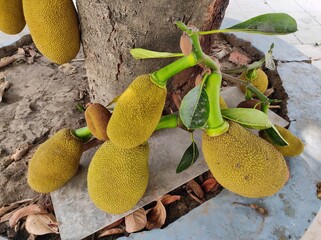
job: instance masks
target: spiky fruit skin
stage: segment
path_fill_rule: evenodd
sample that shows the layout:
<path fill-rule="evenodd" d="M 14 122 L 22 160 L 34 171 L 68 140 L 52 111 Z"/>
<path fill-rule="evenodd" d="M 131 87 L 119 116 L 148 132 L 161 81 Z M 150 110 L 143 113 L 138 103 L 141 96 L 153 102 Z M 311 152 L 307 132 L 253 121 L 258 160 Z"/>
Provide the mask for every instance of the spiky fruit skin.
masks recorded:
<path fill-rule="evenodd" d="M 0 0 L 0 31 L 1 31 L 7 34 L 17 34 L 21 32 L 25 26 L 26 24 L 23 13 L 22 6 L 22 0 Z"/>
<path fill-rule="evenodd" d="M 260 92 L 265 93 L 268 87 L 268 78 L 264 71 L 261 69 L 257 69 L 257 77 L 251 80 L 252 85 L 257 88 Z M 241 79 L 246 81 L 250 81 L 246 78 L 246 71 L 245 71 L 238 77 Z M 246 89 L 245 87 L 246 86 L 240 85 L 240 88 L 244 93 Z"/>
<path fill-rule="evenodd" d="M 274 145 L 274 146 L 283 156 L 287 156 L 291 157 L 299 155 L 303 152 L 304 148 L 304 145 L 300 139 L 294 135 L 287 129 L 277 125 L 275 125 L 275 126 L 283 138 L 288 142 L 288 146 L 282 146 Z M 260 131 L 260 136 L 264 139 L 272 144 L 273 144 L 272 140 L 270 139 L 264 131 Z"/>
<path fill-rule="evenodd" d="M 228 106 L 223 97 L 221 96 L 220 95 L 219 100 L 220 108 L 223 109 L 227 109 L 228 107 Z"/>
<path fill-rule="evenodd" d="M 222 135 L 211 137 L 204 133 L 202 137 L 202 149 L 206 162 L 215 178 L 222 186 L 231 191 L 245 197 L 252 198 L 258 198 L 270 196 L 279 191 L 284 185 L 288 179 L 289 175 L 288 169 L 285 161 L 282 155 L 271 144 L 259 137 L 248 131 L 238 124 L 230 121 L 230 126 L 228 131 Z"/>
<path fill-rule="evenodd" d="M 79 162 L 83 151 L 83 145 L 81 141 L 73 136 L 70 129 L 61 129 L 50 138 L 38 147 L 29 163 L 28 169 L 27 182 L 32 189 L 40 193 L 48 193 L 60 188 L 75 175 L 79 166 Z"/>
<path fill-rule="evenodd" d="M 35 44 L 42 54 L 52 61 L 58 64 L 66 63 L 76 57 L 80 47 L 80 34 L 78 26 L 78 20 L 76 11 L 74 6 L 72 0 L 23 0 L 23 9 L 26 21 Z"/>
<path fill-rule="evenodd" d="M 111 113 L 102 105 L 98 103 L 93 103 L 88 106 L 85 111 L 85 117 L 87 125 L 93 136 L 100 140 L 101 140 L 105 141 L 109 139 L 107 133 L 107 126 L 111 116 Z"/>
<path fill-rule="evenodd" d="M 148 143 L 139 146 L 132 149 L 127 149 L 119 148 L 110 141 L 106 141 L 96 152 L 89 166 L 87 179 L 89 196 L 98 208 L 110 214 L 121 214 L 133 208 L 144 194 L 147 187 L 149 178 L 148 163 L 149 148 Z"/>
<path fill-rule="evenodd" d="M 128 149 L 133 148 L 147 141 L 155 129 L 161 117 L 165 102 L 167 90 L 156 85 L 150 79 L 150 75 L 141 75 L 136 78 L 122 94 L 117 102 L 111 118 L 107 127 L 107 132 L 110 139 L 113 143 L 119 147 Z"/>

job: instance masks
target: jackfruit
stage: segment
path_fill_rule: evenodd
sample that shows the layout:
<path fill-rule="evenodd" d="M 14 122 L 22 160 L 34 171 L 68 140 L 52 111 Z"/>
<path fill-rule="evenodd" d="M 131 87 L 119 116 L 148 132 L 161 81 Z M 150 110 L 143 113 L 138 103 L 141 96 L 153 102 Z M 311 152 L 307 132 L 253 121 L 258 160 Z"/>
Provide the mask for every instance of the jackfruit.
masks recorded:
<path fill-rule="evenodd" d="M 111 113 L 102 105 L 98 103 L 93 103 L 88 106 L 85 111 L 85 117 L 87 125 L 92 134 L 98 139 L 100 140 L 104 140 L 104 141 L 109 139 L 107 133 L 107 126 L 111 116 Z"/>
<path fill-rule="evenodd" d="M 148 163 L 149 147 L 148 143 L 136 147 L 132 149 L 123 149 L 116 146 L 110 141 L 106 141 L 96 152 L 89 166 L 87 179 L 89 195 L 95 205 L 100 209 L 111 214 L 120 214 L 132 209 L 141 198 L 146 190 L 149 178 Z"/>
<path fill-rule="evenodd" d="M 25 26 L 26 24 L 23 13 L 22 4 L 22 0 L 0 0 L 0 31 L 1 31 L 7 34 L 17 34 L 21 32 Z"/>
<path fill-rule="evenodd" d="M 279 191 L 284 185 L 288 179 L 289 173 L 286 163 L 282 155 L 270 144 L 261 138 L 248 131 L 235 122 L 229 121 L 230 126 L 227 132 L 219 136 L 211 137 L 204 133 L 202 137 L 202 149 L 206 162 L 215 178 L 222 186 L 231 191 L 245 197 L 252 198 L 258 198 L 270 196 Z"/>
<path fill-rule="evenodd" d="M 264 71 L 261 69 L 257 69 L 256 71 L 257 75 L 255 78 L 250 81 L 251 80 L 247 79 L 246 75 L 246 71 L 242 72 L 242 74 L 238 77 L 241 79 L 249 82 L 249 81 L 251 82 L 253 86 L 257 88 L 260 92 L 265 93 L 268 87 L 268 78 Z M 241 84 L 239 86 L 242 91 L 245 92 L 246 88 L 246 87 Z"/>
<path fill-rule="evenodd" d="M 29 163 L 27 178 L 27 181 L 30 187 L 34 190 L 41 193 L 49 193 L 61 187 L 75 175 L 77 171 L 83 150 L 83 145 L 81 141 L 73 136 L 70 129 L 61 129 L 45 142 L 39 146 Z"/>
<path fill-rule="evenodd" d="M 30 31 L 33 40 L 36 46 L 42 54 L 52 61 L 58 64 L 66 63 L 76 57 L 80 47 L 80 31 L 79 31 L 77 14 L 72 0 L 23 0 L 23 9 L 26 21 Z"/>
<path fill-rule="evenodd" d="M 219 99 L 220 109 L 227 109 L 228 107 L 228 106 L 223 97 L 220 95 Z"/>
<path fill-rule="evenodd" d="M 150 79 L 150 75 L 141 75 L 135 79 L 123 93 L 120 97 L 117 102 L 111 118 L 107 127 L 107 132 L 110 139 L 116 146 L 128 149 L 133 148 L 147 141 L 155 129 L 161 117 L 165 102 L 167 90 L 156 85 Z"/>
<path fill-rule="evenodd" d="M 288 142 L 288 146 L 282 146 L 274 145 L 275 148 L 284 156 L 288 156 L 290 157 L 300 155 L 303 151 L 304 150 L 304 146 L 302 142 L 299 138 L 294 135 L 287 129 L 277 125 L 275 125 L 275 126 L 283 138 Z M 272 144 L 274 143 L 272 141 L 264 131 L 260 131 L 260 136 L 267 141 Z"/>

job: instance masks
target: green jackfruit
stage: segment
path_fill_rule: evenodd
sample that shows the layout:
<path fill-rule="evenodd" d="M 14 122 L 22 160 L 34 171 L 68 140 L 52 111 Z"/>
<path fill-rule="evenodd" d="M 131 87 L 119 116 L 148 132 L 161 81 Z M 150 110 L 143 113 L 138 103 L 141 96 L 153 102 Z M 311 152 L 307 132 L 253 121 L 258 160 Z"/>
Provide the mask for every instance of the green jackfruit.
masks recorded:
<path fill-rule="evenodd" d="M 261 138 L 248 131 L 235 122 L 229 121 L 230 126 L 228 131 L 222 135 L 211 137 L 204 133 L 202 137 L 202 149 L 206 162 L 215 178 L 222 186 L 231 191 L 245 197 L 256 198 L 271 196 L 280 190 L 284 185 L 288 179 L 289 175 L 288 169 L 285 161 L 282 155 L 270 144 Z"/>
<path fill-rule="evenodd" d="M 257 69 L 256 71 L 257 73 L 257 77 L 251 80 L 252 85 L 257 88 L 260 92 L 265 93 L 268 87 L 268 78 L 264 71 L 261 69 Z M 246 78 L 246 71 L 245 71 L 238 77 L 241 79 L 246 81 L 250 81 Z M 241 84 L 242 85 L 239 85 L 241 90 L 245 93 L 246 87 Z"/>
<path fill-rule="evenodd" d="M 277 125 L 275 125 L 275 126 L 283 138 L 288 142 L 288 146 L 280 146 L 274 145 L 275 148 L 284 156 L 288 156 L 290 157 L 299 155 L 303 152 L 304 148 L 304 146 L 302 142 L 299 138 L 294 135 L 288 130 L 287 129 Z M 264 131 L 260 131 L 260 136 L 264 139 L 273 144 L 272 140 L 268 137 Z"/>
<path fill-rule="evenodd" d="M 80 47 L 80 33 L 78 25 L 78 17 L 72 0 L 23 0 L 23 9 L 26 21 L 35 44 L 42 54 L 52 61 L 58 64 L 66 63 L 76 57 Z"/>
<path fill-rule="evenodd" d="M 144 194 L 147 187 L 149 178 L 148 163 L 149 147 L 148 143 L 139 146 L 132 149 L 123 149 L 116 146 L 110 141 L 106 141 L 96 152 L 89 166 L 87 179 L 88 183 L 88 191 L 90 197 L 96 206 L 102 210 L 111 214 L 121 214 L 133 208 Z"/>
<path fill-rule="evenodd" d="M 23 13 L 22 4 L 22 0 L 0 0 L 0 31 L 1 31 L 7 34 L 17 34 L 21 32 L 25 26 L 26 24 Z"/>
<path fill-rule="evenodd" d="M 38 147 L 29 163 L 27 178 L 27 181 L 31 188 L 36 191 L 42 193 L 49 193 L 61 187 L 75 175 L 77 171 L 83 150 L 83 145 L 81 141 L 73 136 L 70 129 L 61 129 L 49 139 Z"/>
<path fill-rule="evenodd" d="M 91 132 L 96 138 L 100 140 L 104 140 L 104 141 L 109 139 L 107 133 L 107 126 L 111 116 L 111 113 L 102 105 L 98 103 L 95 103 L 91 104 L 86 108 L 85 115 L 86 122 L 88 127 Z"/>
<path fill-rule="evenodd" d="M 136 78 L 129 86 L 120 97 L 117 102 L 111 118 L 107 127 L 107 132 L 110 139 L 116 146 L 127 149 L 135 147 L 147 141 L 155 129 L 161 117 L 165 102 L 167 90 L 156 85 L 150 79 L 150 75 L 143 75 Z"/>

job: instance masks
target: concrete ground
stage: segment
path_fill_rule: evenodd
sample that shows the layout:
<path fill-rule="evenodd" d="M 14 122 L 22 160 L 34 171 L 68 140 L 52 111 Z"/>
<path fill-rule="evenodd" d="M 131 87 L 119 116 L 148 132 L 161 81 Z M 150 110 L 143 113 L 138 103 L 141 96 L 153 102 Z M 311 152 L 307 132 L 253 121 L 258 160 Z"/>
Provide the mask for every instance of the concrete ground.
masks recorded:
<path fill-rule="evenodd" d="M 319 0 L 257 0 L 253 1 L 249 0 L 230 0 L 230 2 L 226 12 L 226 17 L 237 19 L 242 21 L 260 14 L 275 12 L 282 12 L 287 13 L 297 20 L 298 30 L 296 33 L 278 37 L 289 43 L 311 59 L 313 65 L 321 69 L 321 5 Z"/>

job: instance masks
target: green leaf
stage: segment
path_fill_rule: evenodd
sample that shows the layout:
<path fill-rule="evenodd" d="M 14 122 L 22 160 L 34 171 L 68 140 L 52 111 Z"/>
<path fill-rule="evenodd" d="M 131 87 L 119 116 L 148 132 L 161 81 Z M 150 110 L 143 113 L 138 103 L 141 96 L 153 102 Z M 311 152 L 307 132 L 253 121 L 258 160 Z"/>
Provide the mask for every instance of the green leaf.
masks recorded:
<path fill-rule="evenodd" d="M 76 104 L 76 108 L 81 112 L 85 112 L 85 110 L 86 110 L 84 106 L 80 104 Z"/>
<path fill-rule="evenodd" d="M 203 84 L 200 84 L 192 89 L 183 99 L 179 110 L 180 118 L 184 125 L 189 129 L 194 129 L 199 128 L 205 125 L 208 119 L 209 115 L 209 103 L 208 96 L 204 88 L 203 89 Z"/>
<path fill-rule="evenodd" d="M 143 59 L 161 58 L 167 58 L 178 57 L 182 57 L 185 55 L 182 53 L 176 53 L 162 52 L 158 52 L 145 49 L 139 48 L 133 48 L 135 49 L 131 49 L 130 52 L 133 57 L 138 60 Z"/>
<path fill-rule="evenodd" d="M 272 127 L 264 130 L 267 135 L 273 143 L 274 145 L 283 146 L 288 146 L 288 142 L 283 138 L 275 126 L 272 123 Z"/>
<path fill-rule="evenodd" d="M 230 120 L 234 121 L 248 128 L 256 129 L 261 130 L 269 128 L 273 127 L 272 126 L 272 125 L 267 115 L 267 114 L 264 113 L 256 109 L 246 108 L 230 108 L 226 109 L 222 109 L 221 112 L 223 117 Z"/>
<path fill-rule="evenodd" d="M 245 32 L 250 33 L 255 33 L 271 35 L 276 34 L 287 34 L 292 33 L 297 31 L 297 24 L 294 18 L 293 18 L 287 14 L 283 13 L 268 13 L 270 14 L 265 14 L 257 16 L 245 21 L 235 25 L 224 30 L 229 30 Z"/>
<path fill-rule="evenodd" d="M 178 166 L 177 165 L 176 173 L 179 173 L 185 170 L 195 163 L 199 156 L 199 151 L 196 143 L 193 141 L 192 143 L 187 149 L 183 155 L 183 156 Z"/>

